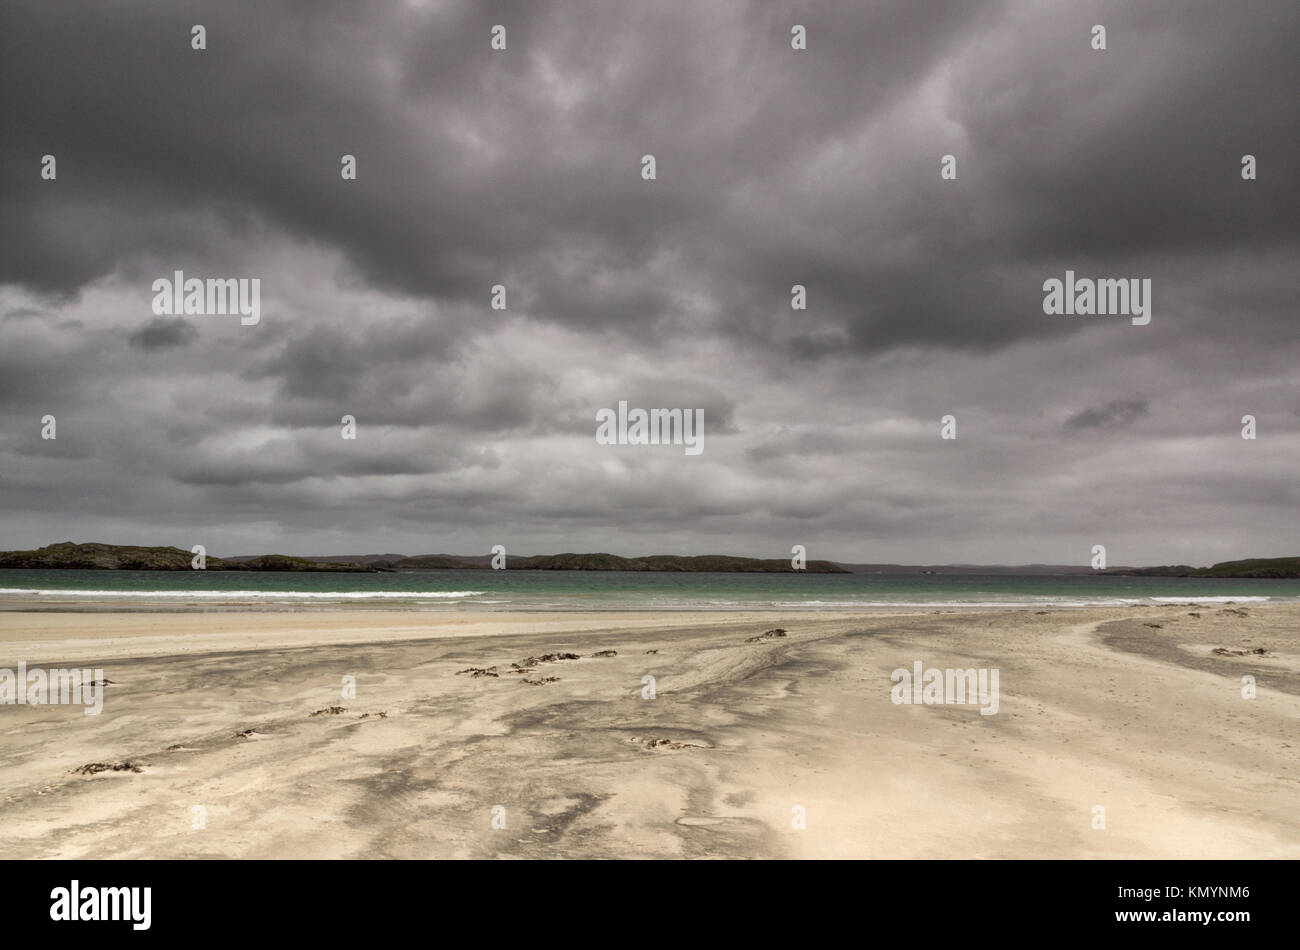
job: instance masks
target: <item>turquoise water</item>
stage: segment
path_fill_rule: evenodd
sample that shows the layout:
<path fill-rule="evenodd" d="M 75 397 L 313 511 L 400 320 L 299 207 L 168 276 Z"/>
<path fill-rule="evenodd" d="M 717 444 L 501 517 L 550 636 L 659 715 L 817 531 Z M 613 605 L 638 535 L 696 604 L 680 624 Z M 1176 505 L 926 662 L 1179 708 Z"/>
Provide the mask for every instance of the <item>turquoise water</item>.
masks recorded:
<path fill-rule="evenodd" d="M 176 606 L 248 603 L 285 607 L 353 603 L 376 607 L 437 610 L 602 609 L 801 609 L 846 610 L 880 607 L 988 607 L 1121 605 L 1158 603 L 1300 601 L 1300 580 L 997 575 L 774 574 L 500 571 L 481 570 L 421 571 L 380 574 L 0 570 L 0 598 L 63 605 L 106 601 L 126 607 L 144 603 Z"/>

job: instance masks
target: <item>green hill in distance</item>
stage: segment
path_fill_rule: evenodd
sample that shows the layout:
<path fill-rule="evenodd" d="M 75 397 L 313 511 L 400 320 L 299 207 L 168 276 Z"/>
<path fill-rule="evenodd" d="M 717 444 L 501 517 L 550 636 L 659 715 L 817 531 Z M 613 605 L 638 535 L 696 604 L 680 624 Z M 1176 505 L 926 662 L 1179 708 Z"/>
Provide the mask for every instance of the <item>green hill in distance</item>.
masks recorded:
<path fill-rule="evenodd" d="M 0 552 L 0 569 L 63 569 L 172 571 L 191 570 L 192 553 L 179 548 L 61 542 L 35 550 Z M 507 568 L 511 570 L 795 573 L 788 559 L 762 559 L 716 555 L 692 556 L 659 555 L 640 558 L 627 558 L 605 553 L 508 557 Z M 490 569 L 491 555 L 468 556 L 438 555 L 407 557 L 398 555 L 360 556 L 353 559 L 269 555 L 221 558 L 208 555 L 205 569 L 214 571 L 311 572 L 382 572 L 402 570 Z M 825 560 L 807 561 L 806 573 L 850 573 L 844 568 Z"/>
<path fill-rule="evenodd" d="M 1143 568 L 1120 568 L 1103 572 L 1108 574 L 1138 576 L 1212 577 L 1219 578 L 1259 578 L 1292 579 L 1300 578 L 1300 557 L 1280 557 L 1276 558 L 1246 559 L 1218 563 L 1206 568 L 1197 568 L 1186 565 L 1178 565 Z"/>
<path fill-rule="evenodd" d="M 46 569 L 181 571 L 192 570 L 193 553 L 177 548 L 112 545 L 100 543 L 61 542 L 32 551 L 14 551 L 0 552 L 0 569 Z M 212 571 L 325 572 L 378 572 L 375 568 L 361 565 L 314 561 L 302 558 L 271 554 L 238 561 L 207 556 L 204 569 Z"/>
<path fill-rule="evenodd" d="M 1145 567 L 1117 567 L 1102 571 L 1071 565 L 951 565 L 843 564 L 825 560 L 809 560 L 804 571 L 795 572 L 788 559 L 766 559 L 721 555 L 656 555 L 630 558 L 606 553 L 564 554 L 506 557 L 509 570 L 757 573 L 1012 574 L 1103 574 L 1115 576 L 1141 576 L 1300 579 L 1300 556 L 1227 561 L 1201 568 L 1184 565 Z M 435 554 L 410 557 L 397 554 L 334 556 L 292 556 L 270 554 L 254 556 L 206 557 L 206 570 L 220 571 L 295 572 L 354 572 L 371 573 L 414 570 L 485 570 L 491 567 L 492 556 Z M 62 569 L 170 571 L 191 570 L 192 554 L 180 548 L 62 542 L 34 550 L 0 552 L 0 569 Z"/>

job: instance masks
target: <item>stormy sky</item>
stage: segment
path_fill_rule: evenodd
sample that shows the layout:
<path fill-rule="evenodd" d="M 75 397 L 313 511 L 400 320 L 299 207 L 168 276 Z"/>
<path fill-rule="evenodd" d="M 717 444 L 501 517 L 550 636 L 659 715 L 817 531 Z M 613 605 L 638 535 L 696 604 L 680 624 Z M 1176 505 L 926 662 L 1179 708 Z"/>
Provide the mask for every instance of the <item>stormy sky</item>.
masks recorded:
<path fill-rule="evenodd" d="M 1266 0 L 1137 3 L 944 0 L 869 2 L 333 2 L 64 2 L 5 0 L 0 18 L 0 549 L 68 540 L 206 546 L 211 554 L 433 552 L 724 553 L 864 561 L 1088 564 L 1092 544 L 1105 544 L 1111 564 L 1190 563 L 1300 553 L 1300 349 L 1298 335 L 1300 5 Z M 260 278 L 261 322 L 245 327 L 237 315 L 155 316 L 152 283 L 179 270 L 189 277 Z M 1043 282 L 1069 270 L 1088 277 L 1150 278 L 1153 318 L 1045 315 Z M 596 412 L 618 404 L 704 410 L 704 451 L 596 443 Z M 791 285 L 807 287 L 807 310 L 791 309 Z M 342 155 L 356 156 L 357 180 L 341 177 Z M 341 438 L 342 415 L 356 416 L 357 439 Z M 206 50 L 191 49 L 192 25 L 206 27 Z M 806 27 L 807 50 L 791 49 L 793 25 Z M 945 414 L 956 417 L 957 439 L 939 438 Z M 956 157 L 956 180 L 940 178 L 943 155 Z M 1258 438 L 1241 438 L 1244 414 L 1256 416 Z M 507 310 L 489 306 L 495 284 L 507 290 Z M 1245 154 L 1256 156 L 1257 180 L 1242 180 Z M 1106 26 L 1106 50 L 1092 49 L 1093 25 Z M 42 439 L 44 415 L 56 416 L 57 439 Z M 42 156 L 55 156 L 57 178 L 42 179 Z M 496 24 L 506 27 L 506 50 L 490 48 Z"/>

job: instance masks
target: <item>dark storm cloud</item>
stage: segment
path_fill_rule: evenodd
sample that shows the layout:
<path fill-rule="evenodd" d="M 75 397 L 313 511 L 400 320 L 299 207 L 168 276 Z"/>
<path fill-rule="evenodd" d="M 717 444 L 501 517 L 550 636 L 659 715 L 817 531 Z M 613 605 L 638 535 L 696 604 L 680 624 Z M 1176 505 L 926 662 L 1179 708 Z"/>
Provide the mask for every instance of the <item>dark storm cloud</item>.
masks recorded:
<path fill-rule="evenodd" d="M 22 307 L 11 310 L 4 314 L 4 319 L 9 320 L 32 319 L 50 316 L 47 312 L 38 309 L 27 307 Z"/>
<path fill-rule="evenodd" d="M 1135 398 L 1114 400 L 1103 406 L 1089 408 L 1069 417 L 1064 424 L 1065 431 L 1070 431 L 1093 428 L 1118 428 L 1126 426 L 1148 414 L 1149 404 L 1145 399 Z"/>
<path fill-rule="evenodd" d="M 999 274 L 999 265 L 1027 253 L 1052 267 L 1073 254 L 1081 263 L 1183 245 L 1196 253 L 1293 236 L 1295 125 L 1277 106 L 1277 89 L 1297 86 L 1293 25 L 1247 7 L 1228 20 L 1216 3 L 1185 3 L 1170 21 L 1104 6 L 1113 48 L 1099 54 L 1086 43 L 1092 12 L 1030 9 L 1017 18 L 998 4 L 957 2 L 759 10 L 737 5 L 624 10 L 604 4 L 418 5 L 249 4 L 137 7 L 135 17 L 96 4 L 78 8 L 75 30 L 67 6 L 21 3 L 7 13 L 10 133 L 5 145 L 5 279 L 69 293 L 144 250 L 211 252 L 202 244 L 238 238 L 253 217 L 341 249 L 372 282 L 410 294 L 481 301 L 490 285 L 515 274 L 519 298 L 543 319 L 636 332 L 650 322 L 680 319 L 666 286 L 636 286 L 657 252 L 683 246 L 675 276 L 730 307 L 727 329 L 743 334 L 758 307 L 780 310 L 793 274 L 815 289 L 819 320 L 841 325 L 851 345 L 866 350 L 903 342 L 998 345 L 1032 334 L 1064 332 L 1034 311 L 1041 274 Z M 909 95 L 965 41 L 980 68 L 940 104 L 942 129 L 907 129 Z M 1263 140 L 1267 187 L 1243 188 L 1236 171 L 1240 154 Z M 905 146 L 854 147 L 874 122 L 912 133 Z M 44 151 L 64 154 L 58 186 L 22 172 Z M 484 54 L 488 27 L 504 19 L 513 30 L 513 48 L 496 57 Z M 983 52 L 980 32 L 1008 28 L 1019 57 Z M 788 50 L 789 22 L 807 21 L 814 48 L 801 59 Z M 663 173 L 653 185 L 638 180 L 636 163 L 643 151 L 656 152 Z M 224 234 L 195 232 L 186 218 L 202 210 L 223 216 Z M 938 155 L 956 153 L 963 190 L 937 179 Z M 206 21 L 210 49 L 196 54 L 185 41 L 193 21 Z M 344 152 L 358 155 L 360 180 L 342 185 L 337 161 Z M 1208 49 L 1193 73 L 1177 67 L 1184 48 Z M 828 173 L 808 181 L 807 165 L 822 162 Z M 41 54 L 57 43 L 59 61 Z"/>
<path fill-rule="evenodd" d="M 198 337 L 198 331 L 192 324 L 174 317 L 160 317 L 151 321 L 130 337 L 130 344 L 146 350 L 155 350 L 188 345 Z"/>
<path fill-rule="evenodd" d="M 891 559 L 1061 559 L 1104 530 L 1176 540 L 1172 523 L 1207 544 L 1275 546 L 1297 454 L 1295 288 L 1300 140 L 1293 91 L 1300 83 L 1300 11 L 1268 0 L 1052 4 L 959 0 L 828 3 L 383 2 L 63 3 L 16 0 L 0 7 L 0 460 L 5 518 L 36 543 L 111 510 L 127 525 L 210 526 L 243 552 L 259 537 L 422 549 L 430 531 L 478 550 L 484 525 L 519 532 L 535 547 L 789 549 L 791 530 L 821 538 L 833 557 Z M 626 399 L 631 406 L 703 408 L 706 451 L 699 459 L 594 445 L 594 412 Z M 1044 315 L 1042 283 L 1069 270 L 1085 276 L 1152 278 L 1152 324 Z M 193 277 L 260 276 L 263 318 L 255 328 L 226 316 L 154 317 L 151 282 L 178 269 Z M 1160 533 L 1124 512 L 1115 482 L 1133 508 L 1164 519 Z M 1177 486 L 1178 512 L 1142 502 L 1166 486 Z M 1244 413 L 1261 419 L 1258 445 L 1235 438 Z M 40 440 L 40 416 L 59 415 L 58 443 Z M 937 419 L 954 413 L 960 437 L 941 443 Z M 507 25 L 508 50 L 488 50 L 489 27 Z M 355 444 L 337 436 L 343 414 L 359 420 Z M 508 288 L 508 311 L 488 308 L 492 285 Z M 793 23 L 807 26 L 808 50 L 790 50 Z M 341 155 L 357 156 L 358 180 L 340 179 Z M 1107 26 L 1107 50 L 1089 48 L 1092 24 Z M 189 48 L 192 24 L 207 27 L 207 50 Z M 1240 179 L 1245 153 L 1257 156 L 1259 180 Z M 957 157 L 957 180 L 939 179 L 943 154 Z M 644 153 L 656 155 L 658 180 L 639 177 Z M 807 287 L 808 310 L 790 309 L 794 283 Z M 57 180 L 39 178 L 43 155 L 57 157 Z"/>

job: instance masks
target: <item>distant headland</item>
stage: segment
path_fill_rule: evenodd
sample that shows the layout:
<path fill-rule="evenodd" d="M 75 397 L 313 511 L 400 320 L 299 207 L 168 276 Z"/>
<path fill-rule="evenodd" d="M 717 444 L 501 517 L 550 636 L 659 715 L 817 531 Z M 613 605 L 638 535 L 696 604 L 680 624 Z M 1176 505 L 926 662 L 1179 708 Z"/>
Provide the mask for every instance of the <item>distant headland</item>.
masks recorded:
<path fill-rule="evenodd" d="M 0 569 L 45 569 L 184 571 L 193 569 L 194 554 L 179 548 L 60 542 L 36 550 L 0 552 Z M 717 555 L 687 556 L 663 555 L 635 558 L 627 558 L 605 553 L 567 554 L 509 557 L 507 565 L 510 570 L 676 572 L 796 573 L 789 559 L 762 559 Z M 492 555 L 473 556 L 429 555 L 414 557 L 387 555 L 300 557 L 272 554 L 247 557 L 204 557 L 206 571 L 312 572 L 356 572 L 373 573 L 409 570 L 490 570 Z M 825 560 L 808 560 L 802 573 L 852 573 L 846 568 Z"/>
<path fill-rule="evenodd" d="M 1117 567 L 1095 572 L 1086 566 L 1037 564 L 1015 566 L 962 564 L 916 565 L 885 563 L 839 563 L 827 560 L 811 560 L 798 572 L 788 559 L 764 559 L 723 555 L 658 555 L 630 558 L 606 553 L 564 554 L 509 557 L 507 567 L 512 570 L 585 571 L 844 574 L 848 573 L 960 575 L 981 574 L 1047 575 L 1119 575 L 1123 576 L 1300 579 L 1300 557 L 1254 558 L 1217 563 L 1209 567 L 1178 565 L 1147 567 Z M 257 556 L 205 557 L 205 569 L 212 571 L 381 573 L 414 570 L 486 570 L 492 567 L 493 555 L 374 555 L 293 556 L 266 554 Z M 0 552 L 0 569 L 40 569 L 179 571 L 193 569 L 194 553 L 179 548 L 62 542 L 34 550 Z"/>

